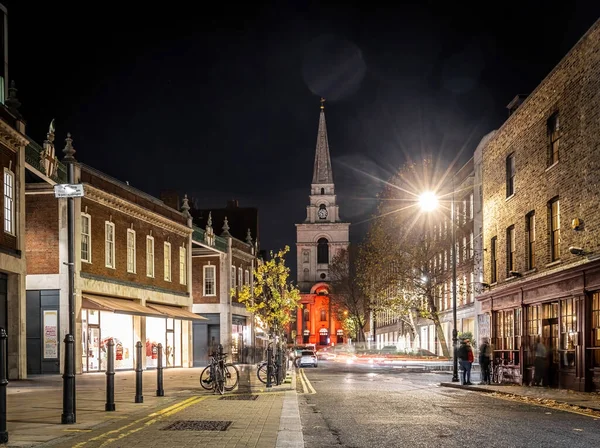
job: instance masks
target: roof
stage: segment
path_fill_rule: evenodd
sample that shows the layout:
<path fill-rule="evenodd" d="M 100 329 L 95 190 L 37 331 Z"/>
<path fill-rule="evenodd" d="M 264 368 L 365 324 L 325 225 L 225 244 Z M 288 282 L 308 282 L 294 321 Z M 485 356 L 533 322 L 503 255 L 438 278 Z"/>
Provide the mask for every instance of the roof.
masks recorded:
<path fill-rule="evenodd" d="M 333 178 L 331 162 L 328 141 L 324 109 L 324 105 L 321 105 L 321 109 L 319 121 L 314 167 L 312 184 L 333 184 Z"/>

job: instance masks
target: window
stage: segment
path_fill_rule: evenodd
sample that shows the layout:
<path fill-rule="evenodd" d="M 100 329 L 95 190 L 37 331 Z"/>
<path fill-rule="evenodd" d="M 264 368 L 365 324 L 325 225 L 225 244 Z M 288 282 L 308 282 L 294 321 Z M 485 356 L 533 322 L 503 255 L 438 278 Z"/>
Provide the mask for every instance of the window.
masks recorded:
<path fill-rule="evenodd" d="M 305 322 L 309 322 L 310 320 L 310 314 L 309 310 L 305 308 L 303 311 L 303 317 Z"/>
<path fill-rule="evenodd" d="M 463 250 L 463 261 L 465 261 L 468 259 L 469 253 L 468 241 L 466 236 L 464 236 L 463 239 L 463 246 L 462 244 Z"/>
<path fill-rule="evenodd" d="M 321 195 L 324 195 L 325 193 L 325 189 L 323 188 L 321 188 Z"/>
<path fill-rule="evenodd" d="M 474 277 L 474 273 L 472 272 L 470 272 L 469 277 L 469 302 L 472 303 L 474 302 L 474 289 L 475 291 L 474 284 L 475 284 Z"/>
<path fill-rule="evenodd" d="M 231 286 L 234 290 L 236 287 L 236 268 L 235 266 L 231 266 Z"/>
<path fill-rule="evenodd" d="M 508 361 L 513 361 L 515 365 L 519 365 L 519 351 L 521 347 L 521 337 L 522 333 L 521 318 L 521 308 L 511 310 L 494 312 L 495 330 L 495 337 L 493 343 L 497 351 L 505 352 L 497 355 Z"/>
<path fill-rule="evenodd" d="M 506 196 L 507 198 L 513 195 L 515 190 L 514 189 L 515 168 L 515 164 L 514 153 L 508 156 L 506 160 Z"/>
<path fill-rule="evenodd" d="M 186 247 L 180 247 L 179 250 L 179 272 L 180 284 L 185 285 L 187 284 L 187 252 Z"/>
<path fill-rule="evenodd" d="M 559 143 L 560 135 L 559 118 L 558 111 L 548 119 L 547 124 L 548 142 L 549 140 L 548 153 L 548 166 L 551 166 L 559 161 Z"/>
<path fill-rule="evenodd" d="M 526 239 L 527 237 L 526 246 L 526 264 L 528 270 L 534 269 L 536 265 L 535 244 L 535 213 L 533 211 L 526 215 Z"/>
<path fill-rule="evenodd" d="M 238 269 L 238 287 L 240 290 L 243 286 L 243 270 L 240 266 Z"/>
<path fill-rule="evenodd" d="M 317 263 L 322 264 L 328 264 L 329 262 L 329 253 L 328 240 L 325 238 L 321 238 L 318 240 L 317 251 L 317 259 L 318 257 Z"/>
<path fill-rule="evenodd" d="M 592 365 L 597 368 L 600 367 L 600 292 L 596 292 L 592 294 L 591 324 L 591 335 Z"/>
<path fill-rule="evenodd" d="M 204 287 L 203 296 L 216 296 L 216 290 L 215 286 L 216 282 L 216 267 L 213 265 L 207 265 L 203 267 L 204 275 Z"/>
<path fill-rule="evenodd" d="M 497 281 L 497 237 L 493 237 L 491 240 L 491 266 L 490 270 L 491 276 L 491 283 L 496 283 Z"/>
<path fill-rule="evenodd" d="M 91 263 L 91 216 L 87 214 L 81 214 L 81 261 Z"/>
<path fill-rule="evenodd" d="M 575 351 L 575 347 L 577 343 L 577 330 L 576 319 L 578 302 L 573 298 L 569 298 L 567 299 L 561 300 L 560 309 L 561 313 L 560 326 L 560 350 L 559 348 L 560 362 L 561 366 L 566 367 L 574 367 L 576 354 Z"/>
<path fill-rule="evenodd" d="M 136 232 L 132 229 L 127 229 L 127 272 L 132 273 L 136 273 Z"/>
<path fill-rule="evenodd" d="M 171 244 L 168 242 L 164 242 L 164 280 L 170 282 L 171 280 Z"/>
<path fill-rule="evenodd" d="M 471 219 L 471 221 L 474 217 L 474 196 L 472 192 L 469 196 L 469 219 Z"/>
<path fill-rule="evenodd" d="M 115 224 L 106 220 L 105 225 L 105 266 L 109 268 L 115 268 Z"/>
<path fill-rule="evenodd" d="M 12 235 L 15 235 L 15 210 L 14 206 L 15 190 L 14 173 L 11 171 L 5 168 L 4 173 L 4 231 Z"/>
<path fill-rule="evenodd" d="M 514 225 L 508 228 L 506 232 L 506 246 L 507 262 L 506 266 L 507 272 L 507 276 L 511 276 L 510 272 L 515 270 L 515 253 L 516 249 L 515 238 L 515 230 Z"/>
<path fill-rule="evenodd" d="M 154 266 L 154 238 L 151 236 L 147 236 L 146 241 L 146 268 L 148 277 L 155 277 Z"/>
<path fill-rule="evenodd" d="M 463 201 L 461 217 L 461 223 L 466 223 L 468 214 L 468 209 L 467 211 L 468 203 L 466 197 Z"/>
<path fill-rule="evenodd" d="M 551 257 L 551 261 L 556 261 L 560 259 L 560 210 L 558 197 L 549 202 L 549 217 L 551 234 L 550 235 Z"/>
<path fill-rule="evenodd" d="M 326 321 L 327 319 L 326 314 L 326 310 L 321 310 L 320 313 L 320 321 Z"/>
<path fill-rule="evenodd" d="M 244 274 L 245 276 L 245 285 L 250 285 L 250 275 L 248 270 L 245 270 Z"/>
<path fill-rule="evenodd" d="M 470 232 L 469 249 L 469 258 L 473 258 L 474 254 L 474 236 L 473 232 Z"/>

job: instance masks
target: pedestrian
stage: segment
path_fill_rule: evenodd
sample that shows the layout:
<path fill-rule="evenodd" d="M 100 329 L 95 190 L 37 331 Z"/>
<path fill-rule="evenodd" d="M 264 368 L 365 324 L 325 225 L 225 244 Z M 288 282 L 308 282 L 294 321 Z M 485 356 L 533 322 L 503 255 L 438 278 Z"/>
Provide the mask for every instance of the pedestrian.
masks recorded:
<path fill-rule="evenodd" d="M 461 341 L 461 345 L 458 351 L 458 359 L 460 363 L 462 370 L 462 380 L 461 384 L 466 385 L 472 385 L 470 380 L 471 370 L 472 363 L 474 359 L 474 356 L 472 348 L 470 345 L 470 340 L 466 339 Z"/>
<path fill-rule="evenodd" d="M 538 335 L 534 349 L 535 354 L 534 371 L 534 379 L 533 383 L 536 386 L 546 385 L 546 381 L 545 374 L 546 366 L 547 350 L 545 346 Z"/>
<path fill-rule="evenodd" d="M 489 338 L 485 337 L 482 339 L 482 343 L 479 348 L 479 361 L 481 372 L 481 380 L 480 384 L 491 384 L 491 379 L 490 368 L 492 356 L 492 348 L 490 343 Z"/>

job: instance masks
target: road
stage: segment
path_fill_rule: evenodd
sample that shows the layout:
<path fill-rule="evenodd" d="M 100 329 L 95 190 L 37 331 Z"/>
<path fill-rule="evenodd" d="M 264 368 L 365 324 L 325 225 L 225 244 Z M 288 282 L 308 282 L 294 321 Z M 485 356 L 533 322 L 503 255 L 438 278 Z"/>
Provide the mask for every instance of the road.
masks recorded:
<path fill-rule="evenodd" d="M 583 447 L 600 446 L 599 419 L 573 413 L 496 398 L 484 394 L 439 386 L 441 381 L 449 381 L 450 375 L 446 373 L 427 373 L 415 371 L 402 371 L 398 368 L 361 365 L 350 365 L 321 361 L 318 368 L 304 368 L 304 373 L 316 393 L 298 395 L 305 446 L 313 448 L 350 447 L 457 447 Z"/>

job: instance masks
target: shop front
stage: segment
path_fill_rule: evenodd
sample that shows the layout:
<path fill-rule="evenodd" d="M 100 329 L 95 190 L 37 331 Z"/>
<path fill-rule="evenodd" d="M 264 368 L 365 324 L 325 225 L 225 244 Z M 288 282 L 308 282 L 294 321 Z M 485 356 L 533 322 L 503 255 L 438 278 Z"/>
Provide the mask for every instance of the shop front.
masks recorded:
<path fill-rule="evenodd" d="M 232 339 L 231 354 L 232 362 L 237 363 L 247 363 L 248 354 L 248 347 L 250 344 L 250 328 L 247 324 L 246 317 L 237 315 L 232 315 Z"/>

